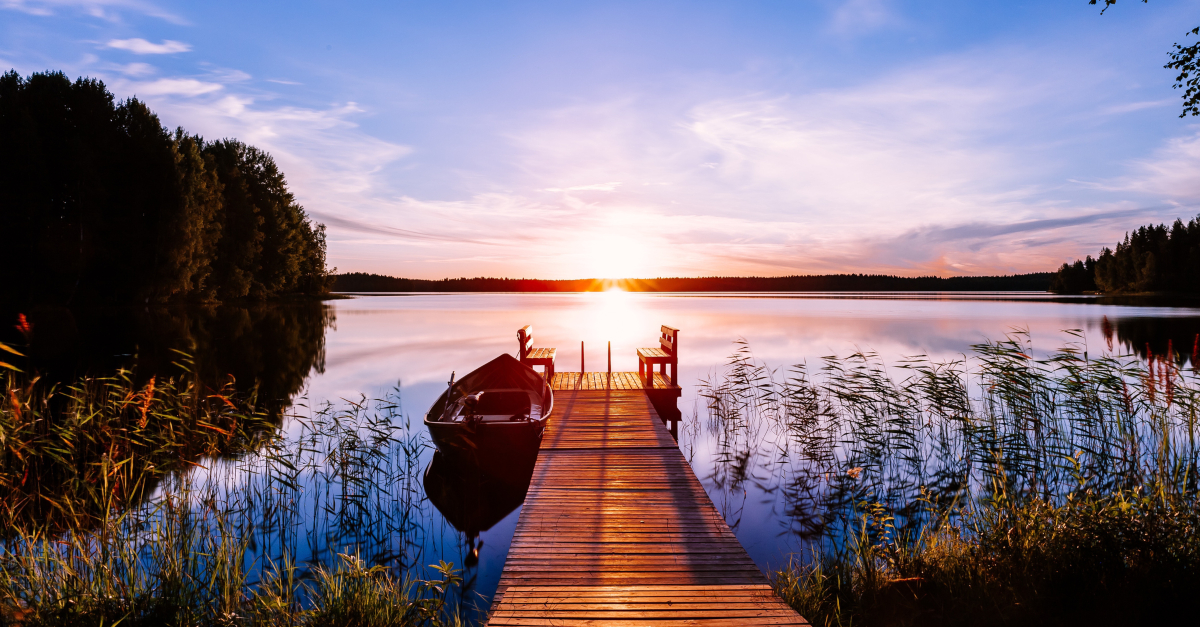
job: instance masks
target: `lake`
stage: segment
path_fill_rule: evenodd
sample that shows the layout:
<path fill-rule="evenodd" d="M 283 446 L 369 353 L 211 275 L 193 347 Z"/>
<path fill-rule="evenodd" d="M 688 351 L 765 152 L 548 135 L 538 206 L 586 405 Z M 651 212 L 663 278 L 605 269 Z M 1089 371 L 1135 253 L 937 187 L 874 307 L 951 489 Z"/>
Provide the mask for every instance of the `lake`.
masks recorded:
<path fill-rule="evenodd" d="M 258 382 L 260 395 L 282 407 L 292 398 L 302 415 L 330 402 L 336 406 L 397 393 L 412 435 L 424 432 L 420 419 L 454 372 L 460 376 L 500 354 L 516 352 L 516 329 L 532 323 L 537 346 L 557 347 L 557 371 L 605 371 L 610 341 L 613 371 L 637 371 L 636 348 L 656 345 L 660 324 L 679 328 L 680 407 L 684 417 L 679 443 L 708 494 L 754 560 L 765 570 L 783 565 L 791 553 L 805 551 L 805 511 L 788 484 L 791 466 L 781 459 L 788 435 L 761 428 L 732 451 L 717 429 L 709 428 L 701 383 L 715 380 L 743 340 L 757 361 L 779 370 L 801 362 L 817 368 L 823 356 L 873 351 L 886 365 L 919 354 L 936 361 L 960 359 L 976 344 L 1017 331 L 1026 332 L 1038 355 L 1080 339 L 1063 331 L 1079 330 L 1090 354 L 1192 354 L 1200 333 L 1200 309 L 1089 298 L 1057 298 L 1040 294 L 665 294 L 608 292 L 575 294 L 376 294 L 325 302 L 250 308 L 225 307 L 171 312 L 103 313 L 54 322 L 55 312 L 40 312 L 42 325 L 69 327 L 78 349 L 42 345 L 37 351 L 49 363 L 104 367 L 137 356 L 146 371 L 167 367 L 172 347 L 194 352 L 198 370 L 208 378 L 234 374 L 240 385 Z M 494 592 L 520 511 L 515 502 L 468 490 L 453 508 L 499 509 L 474 541 L 446 520 L 462 520 L 462 512 L 444 514 L 422 499 L 404 564 L 423 565 L 443 560 L 466 565 L 467 597 L 484 609 Z M 429 447 L 420 452 L 419 470 L 427 467 L 434 451 Z"/>
<path fill-rule="evenodd" d="M 502 352 L 515 353 L 517 328 L 532 323 L 537 345 L 558 347 L 557 370 L 579 370 L 582 341 L 584 366 L 591 371 L 607 369 L 607 342 L 611 342 L 614 371 L 637 370 L 636 347 L 655 346 L 660 324 L 680 328 L 680 384 L 685 388 L 679 405 L 686 417 L 696 418 L 704 412 L 697 386 L 725 365 L 741 337 L 760 360 L 772 366 L 786 366 L 803 361 L 814 363 L 822 356 L 871 349 L 888 363 L 905 356 L 926 355 L 935 359 L 956 359 L 986 339 L 1001 339 L 1012 329 L 1027 329 L 1035 347 L 1049 352 L 1071 339 L 1062 330 L 1083 329 L 1090 350 L 1123 352 L 1166 351 L 1167 340 L 1190 351 L 1193 337 L 1200 331 L 1200 310 L 1191 308 L 1102 305 L 1087 299 L 1064 302 L 1041 295 L 813 295 L 677 295 L 607 292 L 578 294 L 433 294 L 357 296 L 351 300 L 330 301 L 337 321 L 326 335 L 324 372 L 311 375 L 305 390 L 310 401 L 375 396 L 398 384 L 406 412 L 416 420 L 444 388 L 452 370 L 462 374 Z M 785 512 L 789 509 L 781 479 L 770 470 L 770 454 L 765 454 L 736 481 L 729 481 L 715 437 L 703 429 L 685 430 L 682 443 L 696 473 L 752 557 L 764 570 L 786 561 L 788 553 L 804 548 Z M 487 598 L 494 590 L 520 510 L 483 533 L 474 589 Z M 434 520 L 438 541 L 428 548 L 461 565 L 463 547 L 452 542 Z"/>

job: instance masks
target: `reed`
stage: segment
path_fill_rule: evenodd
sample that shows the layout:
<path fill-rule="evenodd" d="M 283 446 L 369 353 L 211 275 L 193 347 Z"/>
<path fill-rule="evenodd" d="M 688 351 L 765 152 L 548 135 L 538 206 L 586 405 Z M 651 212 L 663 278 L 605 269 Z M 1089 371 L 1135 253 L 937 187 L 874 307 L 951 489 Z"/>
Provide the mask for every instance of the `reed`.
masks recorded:
<path fill-rule="evenodd" d="M 1188 591 L 1200 582 L 1200 556 L 1196 426 L 1200 379 L 1178 355 L 1153 356 L 1145 362 L 1129 356 L 1090 356 L 1079 332 L 1071 332 L 1064 347 L 1038 358 L 1025 332 L 1014 332 L 1001 341 L 981 343 L 959 361 L 933 362 L 920 355 L 889 366 L 870 353 L 823 357 L 817 369 L 801 364 L 780 372 L 756 361 L 743 341 L 725 369 L 702 385 L 708 434 L 716 439 L 720 453 L 713 482 L 726 491 L 754 477 L 753 459 L 768 448 L 789 507 L 791 530 L 811 547 L 775 573 L 776 590 L 814 624 L 981 624 L 1148 621 L 1182 609 Z"/>
<path fill-rule="evenodd" d="M 256 409 L 254 395 L 240 396 L 230 388 L 203 391 L 187 378 L 134 385 L 134 373 L 122 371 L 111 377 L 82 380 L 67 386 L 49 386 L 19 373 L 9 375 L 0 414 L 0 489 L 4 490 L 0 540 L 0 625 L 443 625 L 463 622 L 455 590 L 463 583 L 451 563 L 423 564 L 424 529 L 431 512 L 420 492 L 420 456 L 428 445 L 401 414 L 398 391 L 374 401 L 360 400 L 310 409 L 298 403 L 280 426 Z"/>
<path fill-rule="evenodd" d="M 84 377 L 67 385 L 47 382 L 36 376 L 25 376 L 10 365 L 4 377 L 4 402 L 0 403 L 0 529 L 15 528 L 30 520 L 62 528 L 96 523 L 111 511 L 123 509 L 137 502 L 165 476 L 196 465 L 197 460 L 208 456 L 245 454 L 254 451 L 276 425 L 256 405 L 255 395 L 241 396 L 234 393 L 232 381 L 212 390 L 187 375 L 192 360 L 181 352 L 178 363 L 182 377 L 164 380 L 153 377 L 139 385 L 133 372 L 125 369 L 104 377 Z"/>

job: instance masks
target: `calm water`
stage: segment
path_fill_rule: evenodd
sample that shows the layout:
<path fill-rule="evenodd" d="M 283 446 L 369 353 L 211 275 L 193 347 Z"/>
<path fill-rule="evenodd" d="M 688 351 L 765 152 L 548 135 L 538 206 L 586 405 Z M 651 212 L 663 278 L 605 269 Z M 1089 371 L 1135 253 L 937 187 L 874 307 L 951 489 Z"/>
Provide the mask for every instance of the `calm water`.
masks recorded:
<path fill-rule="evenodd" d="M 434 400 L 452 371 L 464 372 L 502 352 L 515 352 L 517 327 L 533 323 L 537 345 L 558 347 L 558 370 L 578 370 L 582 340 L 584 364 L 589 371 L 606 369 L 606 342 L 612 341 L 613 370 L 637 370 L 636 347 L 655 345 L 658 328 L 663 323 L 680 328 L 681 409 L 687 417 L 704 413 L 696 385 L 724 366 L 738 338 L 746 339 L 758 359 L 777 367 L 825 356 L 872 349 L 887 361 L 922 353 L 936 359 L 958 357 L 976 343 L 1019 328 L 1028 330 L 1036 348 L 1052 350 L 1067 340 L 1063 329 L 1083 329 L 1093 351 L 1105 350 L 1110 339 L 1116 352 L 1144 351 L 1148 341 L 1152 350 L 1165 351 L 1168 338 L 1178 350 L 1200 331 L 1200 310 L 1183 308 L 1110 306 L 1081 302 L 1067 303 L 1031 296 L 1017 299 L 945 297 L 687 296 L 607 293 L 599 294 L 529 295 L 495 294 L 366 296 L 332 303 L 337 322 L 326 336 L 325 371 L 308 379 L 309 399 L 353 398 L 359 394 L 376 395 L 399 383 L 407 412 L 416 417 Z M 803 547 L 788 513 L 785 479 L 772 469 L 772 440 L 760 441 L 751 459 L 731 473 L 728 460 L 705 429 L 692 428 L 682 436 L 684 450 L 711 497 L 756 562 L 765 569 L 776 566 Z M 494 589 L 520 509 L 481 534 L 482 541 L 475 589 L 488 598 Z M 462 547 L 441 534 L 441 552 L 461 565 Z"/>
<path fill-rule="evenodd" d="M 778 463 L 779 439 L 766 431 L 733 458 L 703 426 L 705 412 L 697 384 L 714 376 L 727 362 L 738 339 L 746 340 L 758 360 L 779 368 L 804 361 L 815 366 L 822 356 L 874 350 L 887 364 L 913 354 L 952 360 L 986 339 L 999 339 L 1014 329 L 1027 330 L 1037 351 L 1051 351 L 1067 342 L 1066 329 L 1082 329 L 1090 351 L 1145 354 L 1146 350 L 1191 354 L 1200 328 L 1200 309 L 1103 304 L 1083 298 L 1065 302 L 1038 295 L 668 295 L 601 293 L 593 294 L 458 294 L 364 295 L 326 303 L 249 309 L 223 308 L 161 314 L 75 316 L 80 320 L 53 323 L 54 312 L 42 312 L 43 324 L 71 325 L 77 348 L 42 346 L 43 360 L 67 365 L 84 362 L 118 363 L 136 351 L 147 371 L 166 366 L 173 346 L 194 351 L 201 371 L 216 378 L 232 372 L 241 384 L 259 380 L 261 393 L 282 403 L 291 398 L 308 407 L 382 396 L 397 387 L 414 430 L 423 430 L 419 420 L 454 370 L 460 375 L 503 352 L 515 353 L 517 328 L 532 323 L 537 345 L 558 347 L 558 371 L 579 370 L 581 354 L 589 371 L 605 370 L 607 342 L 611 342 L 613 371 L 637 371 L 636 348 L 656 345 L 660 324 L 680 328 L 680 383 L 685 388 L 679 405 L 687 421 L 679 442 L 708 493 L 753 558 L 765 570 L 784 563 L 791 552 L 804 550 L 795 504 L 788 501 L 787 465 Z M 485 607 L 493 594 L 518 516 L 520 497 L 447 481 L 438 483 L 441 502 L 461 490 L 459 502 L 442 503 L 446 516 L 426 500 L 420 512 L 410 564 L 427 564 L 442 559 L 460 565 L 470 562 L 471 540 L 446 520 L 492 526 L 479 532 L 478 563 L 468 568 L 469 596 Z M 419 465 L 425 469 L 433 455 L 427 448 Z"/>

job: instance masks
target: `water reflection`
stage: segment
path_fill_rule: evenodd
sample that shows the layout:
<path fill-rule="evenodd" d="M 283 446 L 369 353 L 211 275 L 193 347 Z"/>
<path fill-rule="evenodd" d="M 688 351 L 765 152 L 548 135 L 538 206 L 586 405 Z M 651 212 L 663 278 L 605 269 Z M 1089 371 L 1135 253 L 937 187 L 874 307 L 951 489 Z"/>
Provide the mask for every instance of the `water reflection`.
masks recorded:
<path fill-rule="evenodd" d="M 38 307 L 24 314 L 32 328 L 27 347 L 30 369 L 51 380 L 68 381 L 82 375 L 104 375 L 121 368 L 133 369 L 138 380 L 182 374 L 179 350 L 192 356 L 191 377 L 213 389 L 233 379 L 242 392 L 254 390 L 270 412 L 278 414 L 303 387 L 311 372 L 325 372 L 325 332 L 335 325 L 334 309 L 322 301 L 302 301 L 284 304 L 193 306 L 153 309 L 121 308 L 89 309 L 70 309 L 63 307 Z M 18 346 L 27 341 L 5 324 L 6 337 L 0 339 Z"/>
<path fill-rule="evenodd" d="M 453 461 L 436 451 L 425 472 L 423 483 L 427 498 L 450 524 L 465 535 L 470 546 L 470 552 L 464 565 L 471 568 L 477 565 L 482 542 L 479 538 L 480 534 L 491 529 L 514 512 L 522 505 L 530 483 L 536 458 L 536 450 L 530 454 L 515 456 L 504 463 L 484 467 L 464 461 Z"/>
<path fill-rule="evenodd" d="M 1099 327 L 1103 341 L 1098 348 L 1086 330 L 1061 334 L 1059 344 L 1032 346 L 1027 333 L 1015 332 L 1006 343 L 981 345 L 965 356 L 946 356 L 934 361 L 922 355 L 887 362 L 871 350 L 801 361 L 793 368 L 755 360 L 749 344 L 741 341 L 721 372 L 700 381 L 701 402 L 684 426 L 681 446 L 727 521 L 745 544 L 774 550 L 758 563 L 777 566 L 792 552 L 804 554 L 806 542 L 830 539 L 830 523 L 841 522 L 865 503 L 879 503 L 896 516 L 896 527 L 925 525 L 929 511 L 975 497 L 1000 484 L 1007 490 L 1059 496 L 1082 485 L 1107 489 L 1158 465 L 1144 457 L 1161 452 L 1168 468 L 1194 468 L 1198 458 L 1189 410 L 1200 391 L 1194 372 L 1179 369 L 1194 360 L 1200 316 L 1180 315 L 1169 317 L 1134 316 L 1086 321 L 1086 328 Z M 1029 358 L 1054 353 L 1041 365 Z M 989 474 L 995 466 L 1004 469 L 1002 477 Z"/>
<path fill-rule="evenodd" d="M 970 346 L 1017 328 L 1027 329 L 1041 355 L 1062 345 L 1065 329 L 1082 329 L 1092 355 L 1105 349 L 1104 317 L 1111 323 L 1115 352 L 1125 352 L 1149 341 L 1154 352 L 1165 351 L 1168 337 L 1177 348 L 1191 328 L 1200 328 L 1200 310 L 1160 303 L 1109 302 L 1093 298 L 1062 299 L 989 295 L 654 294 L 601 293 L 593 294 L 413 294 L 372 296 L 334 302 L 339 328 L 329 336 L 326 372 L 309 380 L 310 399 L 355 398 L 360 391 L 371 396 L 402 382 L 407 406 L 425 410 L 445 388 L 448 372 L 470 370 L 501 352 L 516 353 L 516 329 L 534 323 L 539 345 L 558 348 L 558 371 L 578 370 L 584 340 L 588 370 L 606 368 L 605 342 L 612 341 L 614 371 L 637 371 L 636 348 L 655 345 L 660 324 L 680 328 L 680 383 L 685 391 L 679 405 L 685 416 L 702 416 L 704 403 L 698 395 L 698 384 L 725 366 L 739 336 L 749 342 L 757 359 L 781 368 L 775 376 L 786 376 L 786 365 L 803 362 L 817 367 L 821 356 L 871 350 L 890 365 L 909 355 L 925 355 L 932 360 L 955 359 L 970 351 Z M 801 465 L 806 453 L 798 445 L 774 444 L 764 437 L 765 429 L 743 431 L 749 435 L 734 447 L 723 448 L 703 420 L 681 424 L 680 444 L 711 497 L 760 567 L 779 563 L 789 551 L 800 549 L 801 531 L 818 527 L 817 512 L 803 500 L 810 488 L 780 480 L 784 476 L 801 476 L 772 464 Z M 517 516 L 515 512 L 485 534 L 488 543 L 478 573 L 481 593 L 500 576 L 505 543 Z"/>
<path fill-rule="evenodd" d="M 1152 355 L 1160 357 L 1170 356 L 1171 360 L 1180 363 L 1189 362 L 1195 365 L 1200 361 L 1200 317 L 1126 317 L 1111 321 L 1105 316 L 1100 324 L 1109 350 L 1134 354 L 1143 359 L 1147 359 Z"/>
<path fill-rule="evenodd" d="M 41 368 L 59 373 L 92 372 L 129 365 L 135 354 L 140 376 L 173 371 L 177 348 L 195 354 L 197 376 L 206 381 L 223 381 L 231 373 L 245 390 L 257 383 L 260 395 L 280 405 L 290 398 L 316 409 L 327 401 L 344 408 L 347 399 L 382 398 L 400 382 L 407 418 L 416 420 L 444 389 L 450 371 L 466 372 L 505 352 L 516 354 L 516 329 L 534 323 L 539 345 L 558 348 L 558 371 L 578 370 L 584 341 L 588 370 L 606 368 L 605 342 L 612 341 L 614 371 L 637 371 L 636 348 L 655 345 L 660 324 L 680 328 L 680 409 L 694 420 L 681 424 L 680 445 L 716 505 L 760 567 L 777 565 L 825 522 L 816 503 L 826 478 L 814 470 L 831 462 L 813 423 L 793 422 L 786 437 L 774 437 L 763 418 L 748 409 L 740 414 L 741 426 L 706 422 L 698 385 L 726 366 L 736 338 L 746 338 L 757 359 L 774 366 L 776 379 L 792 376 L 785 366 L 803 362 L 819 370 L 821 356 L 866 350 L 890 365 L 912 354 L 938 361 L 957 358 L 987 338 L 997 339 L 1016 326 L 1028 330 L 1039 355 L 1063 345 L 1063 329 L 1081 329 L 1093 357 L 1112 341 L 1114 352 L 1165 355 L 1169 348 L 1180 359 L 1190 359 L 1196 333 L 1200 333 L 1200 310 L 1157 303 L 1144 304 L 1101 300 L 928 295 L 739 295 L 601 293 L 597 294 L 433 294 L 372 296 L 339 301 L 252 307 L 196 307 L 171 310 L 27 311 L 36 329 L 32 354 Z M 485 609 L 498 581 L 528 480 L 528 470 L 516 463 L 518 481 L 496 484 L 493 469 L 450 467 L 434 458 L 432 447 L 414 447 L 415 480 L 413 514 L 404 521 L 408 555 L 398 563 L 414 568 L 443 559 L 459 564 L 479 560 L 466 574 Z M 961 472 L 952 468 L 941 474 L 932 468 L 923 480 L 947 495 L 957 490 Z M 1 340 L 20 342 L 8 317 L 0 320 Z M 310 522 L 298 508 L 294 524 Z"/>

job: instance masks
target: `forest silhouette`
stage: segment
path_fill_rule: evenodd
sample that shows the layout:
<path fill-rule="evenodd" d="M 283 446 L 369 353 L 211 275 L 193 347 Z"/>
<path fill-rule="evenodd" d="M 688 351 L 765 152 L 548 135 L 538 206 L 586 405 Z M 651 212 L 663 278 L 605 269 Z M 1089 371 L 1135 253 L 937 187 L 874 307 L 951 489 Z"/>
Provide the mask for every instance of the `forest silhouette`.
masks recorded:
<path fill-rule="evenodd" d="M 1164 224 L 1143 226 L 1127 233 L 1123 241 L 1117 243 L 1115 249 L 1104 247 L 1097 258 L 1088 257 L 1070 264 L 1064 263 L 1055 274 L 1050 287 L 1051 291 L 1065 294 L 1098 291 L 1107 294 L 1126 294 L 1156 292 L 1200 294 L 1200 216 L 1186 223 L 1178 219 L 1169 227 Z"/>
<path fill-rule="evenodd" d="M 869 291 L 1047 291 L 1053 273 L 1046 272 L 1004 276 L 922 277 L 903 277 L 884 275 L 853 274 L 768 277 L 704 277 L 688 278 L 544 280 L 477 277 L 473 278 L 450 278 L 439 280 L 409 279 L 369 273 L 350 273 L 335 275 L 332 289 L 339 292 L 582 292 L 603 291 L 615 287 L 628 291 L 647 292 L 709 292 L 844 291 L 848 292 Z"/>
<path fill-rule="evenodd" d="M 1 300 L 11 307 L 89 303 L 127 304 L 187 300 L 203 301 L 252 300 L 325 293 L 328 282 L 324 225 L 313 224 L 287 188 L 284 176 L 268 153 L 233 139 L 208 142 L 179 128 L 169 132 L 143 101 L 133 98 L 119 102 L 98 79 L 80 78 L 72 83 L 62 72 L 35 73 L 25 78 L 11 70 L 0 77 L 0 215 L 4 230 L 0 256 Z"/>

